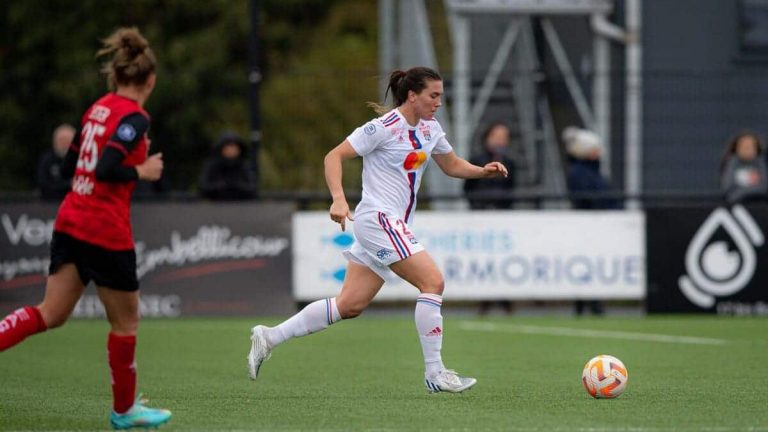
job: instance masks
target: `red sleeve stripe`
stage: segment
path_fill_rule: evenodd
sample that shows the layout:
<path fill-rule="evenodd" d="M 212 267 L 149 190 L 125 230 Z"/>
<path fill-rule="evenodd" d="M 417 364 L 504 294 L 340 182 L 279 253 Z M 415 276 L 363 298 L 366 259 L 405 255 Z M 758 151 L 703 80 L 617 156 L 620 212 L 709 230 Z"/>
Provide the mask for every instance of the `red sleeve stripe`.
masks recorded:
<path fill-rule="evenodd" d="M 125 156 L 129 155 L 128 154 L 128 153 L 124 146 L 120 144 L 113 141 L 108 141 L 106 145 L 107 147 L 111 147 L 115 148 L 121 152 Z"/>

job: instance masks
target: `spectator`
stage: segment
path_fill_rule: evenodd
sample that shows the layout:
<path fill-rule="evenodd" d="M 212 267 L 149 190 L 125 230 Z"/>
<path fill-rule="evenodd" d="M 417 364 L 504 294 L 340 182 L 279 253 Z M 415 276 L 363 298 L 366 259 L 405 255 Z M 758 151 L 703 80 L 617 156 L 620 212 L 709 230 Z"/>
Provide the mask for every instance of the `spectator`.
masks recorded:
<path fill-rule="evenodd" d="M 606 193 L 613 191 L 611 185 L 600 173 L 600 157 L 602 153 L 603 145 L 599 136 L 591 131 L 574 127 L 566 127 L 562 135 L 568 155 L 567 185 L 570 192 L 578 195 L 571 201 L 574 209 L 618 209 L 622 206 L 618 199 L 607 197 L 590 197 L 582 195 L 593 193 L 598 194 L 601 192 Z"/>
<path fill-rule="evenodd" d="M 510 174 L 506 177 L 500 177 L 466 180 L 464 184 L 464 191 L 472 209 L 511 209 L 513 204 L 513 199 L 505 195 L 515 188 L 514 162 L 508 155 L 510 144 L 510 129 L 503 122 L 494 122 L 483 132 L 481 139 L 481 151 L 470 158 L 471 163 L 481 167 L 490 162 L 502 162 L 507 168 Z"/>
<path fill-rule="evenodd" d="M 479 152 L 470 157 L 470 162 L 476 165 L 481 166 L 494 161 L 503 163 L 507 168 L 509 173 L 508 177 L 500 177 L 481 179 L 467 179 L 464 184 L 464 191 L 472 210 L 495 209 L 512 209 L 513 199 L 504 196 L 515 188 L 514 162 L 508 155 L 510 144 L 510 129 L 502 122 L 494 122 L 485 129 L 480 140 L 481 147 Z M 510 314 L 514 308 L 510 300 L 496 300 L 494 301 L 481 301 L 479 314 L 484 315 L 488 314 L 493 307 L 498 305 L 505 313 Z"/>
<path fill-rule="evenodd" d="M 61 201 L 70 189 L 71 185 L 71 179 L 66 177 L 62 171 L 62 167 L 64 163 L 65 156 L 76 134 L 76 130 L 71 124 L 61 124 L 53 132 L 51 149 L 42 154 L 39 160 L 37 168 L 37 183 L 40 189 L 41 196 L 42 200 Z"/>
<path fill-rule="evenodd" d="M 200 191 L 202 196 L 214 200 L 239 200 L 255 198 L 257 190 L 257 182 L 256 175 L 249 162 L 246 143 L 241 137 L 231 132 L 225 132 L 219 139 L 215 147 L 213 156 L 205 163 L 200 181 Z"/>
<path fill-rule="evenodd" d="M 760 201 L 764 200 L 768 191 L 768 182 L 766 178 L 766 163 L 762 156 L 763 150 L 763 143 L 758 134 L 750 131 L 743 131 L 738 134 L 727 143 L 725 152 L 722 158 L 720 167 L 721 185 L 726 199 L 730 204 Z"/>
<path fill-rule="evenodd" d="M 609 183 L 600 172 L 600 158 L 603 147 L 600 137 L 592 131 L 575 127 L 566 127 L 563 132 L 562 136 L 569 156 L 568 160 L 567 183 L 570 192 L 580 194 L 610 192 L 612 188 Z M 577 196 L 572 201 L 573 209 L 584 210 L 617 209 L 622 208 L 619 199 L 604 197 L 591 197 Z M 583 314 L 587 308 L 595 315 L 601 315 L 605 312 L 602 302 L 595 300 L 576 300 L 575 305 L 575 312 L 578 316 Z"/>

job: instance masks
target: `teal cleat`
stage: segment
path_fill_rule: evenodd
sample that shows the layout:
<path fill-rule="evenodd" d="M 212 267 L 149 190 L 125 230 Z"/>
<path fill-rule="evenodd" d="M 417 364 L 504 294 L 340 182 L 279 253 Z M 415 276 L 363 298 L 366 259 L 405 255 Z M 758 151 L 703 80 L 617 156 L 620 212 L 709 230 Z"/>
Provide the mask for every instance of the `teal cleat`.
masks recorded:
<path fill-rule="evenodd" d="M 110 423 L 114 429 L 119 430 L 134 428 L 156 428 L 169 421 L 172 415 L 170 411 L 165 409 L 159 409 L 149 408 L 143 405 L 148 402 L 139 395 L 130 410 L 123 414 L 119 414 L 112 412 L 110 416 Z"/>

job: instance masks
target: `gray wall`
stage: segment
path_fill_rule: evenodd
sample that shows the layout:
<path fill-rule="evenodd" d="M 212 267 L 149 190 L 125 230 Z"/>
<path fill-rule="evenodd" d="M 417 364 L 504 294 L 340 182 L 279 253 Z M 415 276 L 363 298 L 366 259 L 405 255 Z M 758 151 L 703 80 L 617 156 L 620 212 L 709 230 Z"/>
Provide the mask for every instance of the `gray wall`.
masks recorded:
<path fill-rule="evenodd" d="M 737 0 L 644 0 L 643 20 L 644 114 L 644 191 L 649 192 L 672 190 L 713 192 L 718 191 L 718 165 L 726 140 L 740 129 L 749 128 L 765 134 L 768 127 L 768 60 L 745 56 L 740 52 L 739 37 L 739 9 Z"/>

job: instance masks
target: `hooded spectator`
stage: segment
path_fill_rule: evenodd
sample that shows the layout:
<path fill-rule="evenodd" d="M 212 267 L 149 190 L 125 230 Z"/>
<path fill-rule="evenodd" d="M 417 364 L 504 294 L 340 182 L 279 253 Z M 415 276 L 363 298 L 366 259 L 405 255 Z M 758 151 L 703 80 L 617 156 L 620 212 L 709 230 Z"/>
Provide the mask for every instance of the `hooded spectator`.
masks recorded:
<path fill-rule="evenodd" d="M 244 139 L 231 132 L 225 132 L 220 137 L 214 149 L 212 157 L 207 160 L 204 166 L 200 182 L 200 192 L 203 197 L 213 200 L 225 201 L 230 200 L 242 200 L 255 198 L 257 191 L 257 178 L 248 157 L 248 148 Z"/>
<path fill-rule="evenodd" d="M 610 192 L 612 188 L 609 183 L 600 172 L 600 159 L 603 149 L 602 139 L 594 132 L 576 127 L 566 127 L 563 132 L 562 136 L 569 158 L 567 177 L 569 192 L 585 194 L 590 193 Z M 602 197 L 576 197 L 572 200 L 573 208 L 581 210 L 616 209 L 621 208 L 621 202 L 617 199 Z M 595 315 L 604 315 L 604 304 L 597 300 L 576 300 L 575 305 L 575 314 L 581 316 L 588 309 Z"/>
<path fill-rule="evenodd" d="M 566 127 L 562 135 L 569 158 L 567 177 L 568 188 L 570 192 L 580 194 L 610 192 L 613 188 L 600 172 L 600 159 L 603 149 L 603 145 L 599 136 L 591 131 L 575 127 Z M 572 199 L 573 209 L 616 209 L 621 207 L 620 201 L 614 198 L 594 197 L 582 197 Z"/>

